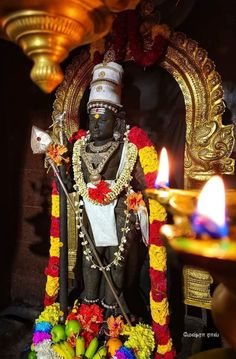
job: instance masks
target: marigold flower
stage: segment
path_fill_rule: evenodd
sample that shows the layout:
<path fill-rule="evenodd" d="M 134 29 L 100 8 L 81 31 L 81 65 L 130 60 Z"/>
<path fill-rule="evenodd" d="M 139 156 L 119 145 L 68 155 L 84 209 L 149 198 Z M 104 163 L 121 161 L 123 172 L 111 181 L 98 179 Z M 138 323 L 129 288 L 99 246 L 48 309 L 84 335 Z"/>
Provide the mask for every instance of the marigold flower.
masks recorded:
<path fill-rule="evenodd" d="M 137 212 L 140 205 L 141 206 L 145 206 L 145 203 L 143 199 L 142 193 L 140 192 L 135 193 L 134 191 L 127 196 L 127 202 L 129 211 L 130 210 L 134 210 L 132 211 Z"/>
<path fill-rule="evenodd" d="M 58 166 L 59 166 L 63 163 L 61 162 L 69 163 L 69 157 L 63 157 L 62 155 L 66 153 L 68 150 L 64 145 L 56 144 L 50 144 L 48 147 L 47 152 L 47 156 L 53 160 L 56 164 Z"/>

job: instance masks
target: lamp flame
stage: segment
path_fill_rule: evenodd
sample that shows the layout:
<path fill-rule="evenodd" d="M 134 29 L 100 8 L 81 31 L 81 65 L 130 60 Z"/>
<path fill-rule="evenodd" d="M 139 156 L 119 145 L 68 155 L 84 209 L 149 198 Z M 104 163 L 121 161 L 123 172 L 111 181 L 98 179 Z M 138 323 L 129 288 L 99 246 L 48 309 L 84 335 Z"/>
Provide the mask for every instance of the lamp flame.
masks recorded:
<path fill-rule="evenodd" d="M 198 213 L 209 218 L 215 223 L 220 226 L 225 226 L 225 192 L 223 180 L 218 176 L 213 176 L 205 185 L 202 190 L 199 196 L 197 208 Z"/>
<path fill-rule="evenodd" d="M 165 147 L 163 147 L 160 154 L 159 168 L 157 176 L 155 183 L 155 187 L 158 188 L 165 188 L 169 186 L 169 164 L 167 151 Z"/>
<path fill-rule="evenodd" d="M 209 235 L 214 238 L 218 238 L 226 236 L 228 232 L 228 229 L 226 224 L 225 205 L 225 192 L 223 180 L 218 176 L 213 176 L 204 186 L 199 196 L 197 207 L 197 211 L 194 216 L 193 221 L 193 228 L 197 235 L 205 233 Z"/>

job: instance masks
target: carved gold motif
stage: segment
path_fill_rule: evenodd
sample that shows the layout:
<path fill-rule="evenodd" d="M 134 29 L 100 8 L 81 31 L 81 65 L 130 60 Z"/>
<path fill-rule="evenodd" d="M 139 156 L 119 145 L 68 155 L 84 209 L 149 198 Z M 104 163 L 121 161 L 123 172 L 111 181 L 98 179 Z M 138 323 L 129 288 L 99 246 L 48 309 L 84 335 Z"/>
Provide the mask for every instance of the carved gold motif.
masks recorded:
<path fill-rule="evenodd" d="M 233 125 L 224 126 L 221 119 L 224 109 L 223 92 L 220 75 L 216 72 L 214 63 L 208 58 L 205 50 L 199 47 L 196 41 L 187 38 L 185 34 L 181 33 L 173 33 L 170 46 L 168 48 L 167 53 L 161 64 L 175 79 L 179 85 L 182 91 L 185 103 L 186 113 L 186 140 L 185 153 L 184 172 L 185 188 L 190 188 L 192 179 L 203 181 L 207 180 L 215 173 L 230 174 L 234 174 L 234 160 L 229 157 L 233 151 L 234 142 Z"/>
<path fill-rule="evenodd" d="M 215 173 L 228 174 L 233 174 L 234 168 L 234 160 L 230 158 L 234 146 L 233 125 L 223 126 L 221 118 L 224 111 L 223 94 L 220 75 L 215 70 L 214 63 L 208 58 L 205 50 L 200 48 L 194 40 L 188 39 L 183 33 L 173 33 L 170 40 L 166 55 L 160 65 L 170 73 L 176 80 L 183 94 L 186 112 L 186 139 L 185 146 L 184 179 L 185 188 L 191 188 L 192 180 L 206 180 Z M 68 137 L 78 129 L 79 121 L 78 111 L 81 99 L 90 81 L 93 66 L 88 53 L 84 52 L 80 57 L 76 58 L 65 74 L 65 79 L 56 94 L 54 105 L 53 118 L 64 111 L 66 112 L 65 118 L 66 122 L 66 133 Z M 210 292 L 211 276 L 207 272 L 193 268 L 185 267 L 184 274 L 184 288 L 185 304 L 193 305 L 204 308 L 210 308 L 211 299 Z M 132 61 L 127 49 L 126 60 Z"/>
<path fill-rule="evenodd" d="M 0 25 L 1 29 L 4 33 L 4 37 L 18 44 L 29 57 L 33 60 L 35 64 L 31 72 L 31 78 L 42 90 L 49 93 L 59 85 L 63 78 L 63 72 L 58 64 L 66 58 L 71 50 L 77 47 L 97 40 L 105 36 L 110 29 L 112 24 L 113 18 L 112 12 L 122 11 L 128 9 L 134 9 L 139 0 L 126 1 L 104 0 L 89 0 L 85 1 L 77 0 L 40 0 L 36 1 L 32 0 L 2 0 L 0 6 Z"/>

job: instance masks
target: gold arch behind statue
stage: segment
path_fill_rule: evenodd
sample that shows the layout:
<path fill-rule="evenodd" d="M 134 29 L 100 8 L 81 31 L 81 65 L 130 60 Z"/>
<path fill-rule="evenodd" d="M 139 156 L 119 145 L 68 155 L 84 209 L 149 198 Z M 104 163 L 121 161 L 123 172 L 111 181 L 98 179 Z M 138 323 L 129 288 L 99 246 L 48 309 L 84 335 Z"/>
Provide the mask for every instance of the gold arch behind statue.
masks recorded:
<path fill-rule="evenodd" d="M 234 160 L 230 158 L 234 144 L 233 125 L 222 126 L 222 115 L 224 111 L 223 92 L 220 75 L 216 72 L 213 61 L 208 58 L 205 50 L 199 47 L 196 41 L 189 39 L 182 33 L 174 32 L 171 37 L 166 54 L 160 65 L 172 75 L 178 84 L 183 94 L 185 104 L 186 122 L 186 133 L 184 163 L 184 188 L 191 188 L 194 181 L 205 181 L 215 173 L 226 174 L 234 174 Z M 81 52 L 80 56 L 77 57 L 67 69 L 64 80 L 56 92 L 56 99 L 54 103 L 53 120 L 65 111 L 65 131 L 68 139 L 79 127 L 78 111 L 83 94 L 90 82 L 93 65 L 88 52 Z M 211 299 L 210 290 L 211 277 L 208 273 L 200 270 L 184 267 L 184 287 L 185 303 L 206 308 L 210 308 Z M 69 259 L 69 269 L 70 277 L 73 278 L 73 269 L 75 264 L 77 248 L 76 241 L 76 225 L 72 226 L 73 218 L 73 213 L 70 212 Z M 127 56 L 126 61 L 133 60 Z M 53 132 L 57 131 L 56 124 Z"/>

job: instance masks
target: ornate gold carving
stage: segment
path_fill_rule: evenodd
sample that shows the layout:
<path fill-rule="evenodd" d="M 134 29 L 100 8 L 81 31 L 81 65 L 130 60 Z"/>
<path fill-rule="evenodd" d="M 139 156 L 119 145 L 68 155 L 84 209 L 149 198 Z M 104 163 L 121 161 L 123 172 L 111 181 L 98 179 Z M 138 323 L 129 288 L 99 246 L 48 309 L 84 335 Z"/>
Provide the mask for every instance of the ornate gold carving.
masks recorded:
<path fill-rule="evenodd" d="M 233 174 L 234 170 L 234 160 L 229 158 L 234 146 L 233 125 L 223 126 L 221 119 L 222 113 L 224 112 L 223 93 L 220 76 L 215 70 L 214 63 L 207 56 L 207 52 L 198 46 L 197 42 L 187 38 L 185 34 L 181 33 L 173 33 L 168 48 L 167 53 L 161 64 L 175 79 L 178 83 L 182 91 L 184 97 L 186 112 L 186 138 L 184 174 L 185 180 L 185 189 L 190 186 L 190 179 L 201 180 L 206 180 L 215 173 Z"/>
<path fill-rule="evenodd" d="M 65 79 L 57 90 L 56 94 L 56 98 L 53 105 L 53 112 L 52 116 L 53 120 L 59 115 L 65 112 L 65 132 L 68 139 L 79 127 L 79 105 L 85 90 L 88 87 L 92 72 L 93 67 L 93 63 L 91 62 L 89 52 L 83 51 L 79 56 L 75 57 L 72 63 L 68 67 L 65 73 Z"/>
<path fill-rule="evenodd" d="M 201 180 L 207 180 L 211 176 L 217 173 L 232 174 L 234 171 L 234 160 L 229 157 L 232 151 L 234 144 L 234 140 L 233 125 L 224 126 L 219 124 L 219 121 L 211 121 L 195 128 L 191 134 L 191 143 L 187 142 L 186 153 L 187 158 L 186 163 L 188 163 L 188 175 L 194 179 Z"/>
<path fill-rule="evenodd" d="M 135 8 L 139 0 L 126 1 L 106 0 L 89 0 L 85 1 L 77 0 L 37 0 L 2 0 L 0 10 L 0 24 L 2 29 L 7 36 L 9 40 L 16 42 L 23 50 L 34 62 L 35 64 L 31 72 L 31 78 L 42 90 L 49 93 L 62 81 L 63 75 L 59 63 L 67 57 L 69 52 L 76 47 L 98 40 L 107 34 L 111 27 L 113 19 L 112 11 L 121 11 Z"/>

